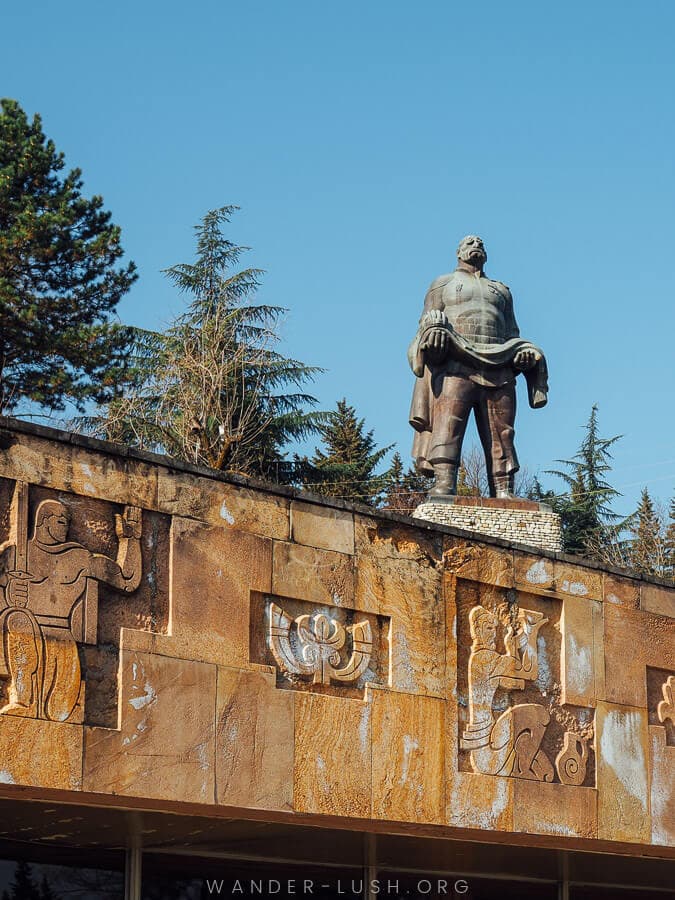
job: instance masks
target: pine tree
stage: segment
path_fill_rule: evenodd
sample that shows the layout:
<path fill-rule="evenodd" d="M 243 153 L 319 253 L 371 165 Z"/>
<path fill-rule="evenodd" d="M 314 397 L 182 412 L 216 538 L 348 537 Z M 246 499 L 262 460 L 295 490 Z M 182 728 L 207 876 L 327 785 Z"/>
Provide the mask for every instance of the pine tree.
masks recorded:
<path fill-rule="evenodd" d="M 670 500 L 668 522 L 665 533 L 664 542 L 664 550 L 665 558 L 664 573 L 666 577 L 675 580 L 675 496 Z"/>
<path fill-rule="evenodd" d="M 394 453 L 390 467 L 386 474 L 386 484 L 384 490 L 382 506 L 383 509 L 393 511 L 400 511 L 403 504 L 403 494 L 404 488 L 403 484 L 405 472 L 403 463 L 400 453 Z"/>
<path fill-rule="evenodd" d="M 551 498 L 551 506 L 561 514 L 564 547 L 567 552 L 603 559 L 603 547 L 615 541 L 626 524 L 613 510 L 611 504 L 621 494 L 607 482 L 607 475 L 611 470 L 611 447 L 622 437 L 603 438 L 599 435 L 598 422 L 598 406 L 594 404 L 588 421 L 585 426 L 585 436 L 576 454 L 570 459 L 557 461 L 566 468 L 547 472 L 564 480 L 568 488 L 567 494 Z"/>
<path fill-rule="evenodd" d="M 664 574 L 665 562 L 665 555 L 664 536 L 662 532 L 662 525 L 646 486 L 642 492 L 640 501 L 631 530 L 633 537 L 631 544 L 631 567 L 635 573 L 648 576 L 660 576 Z"/>
<path fill-rule="evenodd" d="M 83 421 L 87 430 L 116 441 L 158 451 L 224 471 L 272 477 L 277 476 L 286 443 L 314 434 L 326 416 L 307 409 L 317 401 L 299 388 L 321 370 L 282 356 L 277 350 L 279 321 L 285 311 L 282 307 L 252 303 L 260 281 L 260 269 L 235 270 L 244 249 L 225 238 L 223 227 L 237 208 L 230 206 L 208 212 L 197 227 L 197 261 L 172 267 L 165 271 L 173 285 L 190 299 L 186 310 L 164 333 L 135 329 L 133 383 L 125 395 L 111 404 L 103 414 Z"/>
<path fill-rule="evenodd" d="M 23 860 L 21 860 L 16 863 L 13 882 L 10 886 L 10 900 L 40 900 L 40 893 L 37 885 L 34 880 L 30 864 Z"/>
<path fill-rule="evenodd" d="M 44 135 L 39 114 L 30 122 L 16 100 L 3 99 L 0 106 L 0 414 L 16 411 L 21 403 L 37 404 L 52 410 L 63 410 L 68 400 L 81 409 L 87 398 L 102 402 L 113 396 L 123 372 L 128 340 L 128 330 L 109 321 L 117 304 L 136 279 L 134 263 L 116 266 L 123 253 L 120 243 L 120 229 L 113 224 L 100 196 L 87 199 L 80 193 L 83 184 L 79 168 L 63 175 L 64 157 Z"/>
<path fill-rule="evenodd" d="M 59 900 L 58 895 L 54 891 L 49 882 L 45 874 L 43 876 L 40 887 L 40 900 Z"/>
<path fill-rule="evenodd" d="M 365 432 L 365 420 L 357 417 L 355 409 L 343 399 L 337 403 L 337 408 L 330 416 L 328 422 L 320 427 L 321 439 L 325 449 L 318 448 L 311 460 L 299 460 L 302 480 L 311 490 L 326 495 L 372 505 L 378 504 L 388 484 L 388 473 L 376 474 L 375 470 L 393 445 L 377 449 L 373 430 Z"/>

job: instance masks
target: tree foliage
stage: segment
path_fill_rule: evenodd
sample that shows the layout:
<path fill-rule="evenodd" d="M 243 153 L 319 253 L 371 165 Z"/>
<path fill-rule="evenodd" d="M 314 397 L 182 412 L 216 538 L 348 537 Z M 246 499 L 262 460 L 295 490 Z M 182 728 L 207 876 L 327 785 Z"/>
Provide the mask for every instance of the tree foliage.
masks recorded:
<path fill-rule="evenodd" d="M 612 503 L 621 494 L 609 484 L 607 477 L 612 467 L 611 447 L 622 437 L 603 438 L 599 435 L 598 408 L 594 403 L 586 425 L 584 438 L 573 458 L 556 461 L 565 468 L 552 470 L 547 473 L 562 479 L 568 487 L 564 495 L 550 493 L 537 497 L 537 487 L 530 494 L 533 498 L 548 502 L 561 514 L 564 548 L 567 552 L 595 557 L 602 556 L 603 545 L 616 539 L 626 524 L 613 510 Z"/>
<path fill-rule="evenodd" d="M 84 197 L 81 192 L 83 184 L 79 168 L 64 174 L 64 157 L 44 135 L 39 114 L 30 122 L 17 101 L 4 99 L 0 105 L 0 413 L 14 412 L 23 401 L 62 411 L 69 400 L 81 409 L 87 398 L 103 402 L 114 394 L 123 369 L 128 337 L 126 329 L 110 320 L 117 304 L 136 278 L 134 263 L 121 265 L 120 227 L 114 226 L 100 196 Z"/>
<path fill-rule="evenodd" d="M 205 465 L 219 470 L 270 477 L 277 474 L 287 442 L 313 435 L 325 417 L 309 408 L 317 401 L 300 388 L 320 370 L 278 353 L 278 327 L 284 308 L 252 302 L 260 282 L 261 271 L 253 268 L 236 269 L 244 248 L 229 241 L 222 232 L 237 207 L 227 206 L 208 212 L 196 227 L 197 247 L 196 262 L 176 265 L 165 271 L 170 281 L 188 300 L 187 308 L 163 333 L 134 329 L 133 381 L 125 395 L 110 404 L 104 415 L 88 421 L 89 427 L 111 439 Z"/>
<path fill-rule="evenodd" d="M 386 474 L 386 485 L 384 490 L 382 506 L 383 509 L 407 515 L 411 515 L 418 506 L 425 501 L 427 493 L 433 485 L 433 479 L 421 474 L 412 465 L 405 469 L 400 454 L 396 452 L 392 458 L 392 463 Z"/>
<path fill-rule="evenodd" d="M 298 459 L 298 474 L 301 481 L 313 491 L 327 496 L 331 496 L 372 505 L 378 505 L 388 484 L 387 473 L 376 473 L 377 468 L 392 446 L 377 449 L 373 430 L 365 432 L 365 419 L 359 419 L 354 408 L 343 399 L 337 402 L 336 410 L 331 413 L 326 423 L 320 427 L 321 441 L 324 448 L 317 448 L 312 458 Z"/>

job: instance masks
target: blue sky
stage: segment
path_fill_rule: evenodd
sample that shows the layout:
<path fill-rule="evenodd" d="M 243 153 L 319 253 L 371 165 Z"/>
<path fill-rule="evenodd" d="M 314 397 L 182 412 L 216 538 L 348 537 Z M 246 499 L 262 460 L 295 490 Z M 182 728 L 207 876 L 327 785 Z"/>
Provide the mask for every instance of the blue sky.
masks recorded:
<path fill-rule="evenodd" d="M 521 385 L 516 445 L 522 462 L 535 472 L 574 452 L 593 402 L 599 403 L 602 432 L 625 435 L 616 448 L 614 482 L 625 494 L 619 510 L 629 512 L 643 484 L 665 501 L 675 489 L 672 384 L 675 206 L 673 91 L 675 8 L 672 3 L 485 3 L 428 2 L 279 0 L 97 3 L 38 1 L 4 7 L 0 92 L 43 116 L 45 131 L 85 175 L 86 190 L 102 195 L 142 276 L 119 308 L 123 320 L 158 328 L 182 305 L 159 270 L 193 257 L 192 227 L 209 208 L 231 203 L 243 207 L 231 225 L 230 238 L 253 248 L 245 262 L 267 270 L 260 298 L 290 309 L 283 331 L 285 353 L 326 368 L 313 390 L 327 409 L 344 395 L 365 418 L 381 444 L 395 442 L 407 459 L 412 439 L 407 417 L 413 377 L 404 358 L 429 281 L 453 268 L 456 244 L 469 231 L 483 235 L 489 252 L 488 273 L 511 286 L 522 334 L 546 349 L 552 386 L 548 408 L 531 411 Z"/>

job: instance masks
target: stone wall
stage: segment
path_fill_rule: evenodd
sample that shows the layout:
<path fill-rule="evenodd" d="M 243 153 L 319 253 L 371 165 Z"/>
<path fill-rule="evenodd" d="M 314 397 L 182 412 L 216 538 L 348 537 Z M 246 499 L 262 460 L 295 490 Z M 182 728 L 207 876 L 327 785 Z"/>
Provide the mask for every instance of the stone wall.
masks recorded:
<path fill-rule="evenodd" d="M 467 533 L 210 473 L 62 433 L 5 420 L 0 432 L 0 627 L 4 630 L 0 664 L 0 792 L 4 797 L 96 798 L 96 803 L 132 801 L 150 808 L 321 823 L 352 823 L 360 828 L 505 840 L 517 833 L 549 846 L 615 849 L 623 853 L 671 853 L 675 842 L 675 590 L 497 539 L 477 540 Z"/>
<path fill-rule="evenodd" d="M 544 504 L 519 499 L 507 500 L 467 497 L 456 497 L 449 500 L 428 500 L 419 505 L 413 514 L 415 518 L 468 531 L 478 535 L 502 538 L 509 541 L 553 552 L 560 552 L 562 548 L 562 529 L 560 516 Z"/>

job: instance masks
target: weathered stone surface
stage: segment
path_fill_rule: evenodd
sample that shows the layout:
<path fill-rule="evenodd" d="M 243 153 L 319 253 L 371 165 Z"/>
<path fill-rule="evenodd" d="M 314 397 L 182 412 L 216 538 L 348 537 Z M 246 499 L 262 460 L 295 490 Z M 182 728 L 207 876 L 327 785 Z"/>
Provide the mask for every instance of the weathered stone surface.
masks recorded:
<path fill-rule="evenodd" d="M 292 693 L 275 690 L 275 676 L 259 671 L 244 671 L 219 667 L 218 672 L 216 708 L 217 725 L 216 748 L 216 802 L 234 806 L 270 809 L 292 809 L 293 801 L 294 723 L 294 699 Z"/>
<path fill-rule="evenodd" d="M 666 729 L 658 726 L 649 726 L 650 744 L 650 779 L 651 839 L 653 843 L 661 845 L 675 845 L 675 747 L 666 744 Z"/>
<path fill-rule="evenodd" d="M 647 666 L 675 671 L 675 621 L 669 618 L 631 610 L 611 604 L 604 604 L 605 695 L 608 702 L 645 708 L 647 704 L 646 670 Z"/>
<path fill-rule="evenodd" d="M 468 580 L 483 582 L 493 585 L 502 586 L 509 588 L 514 585 L 514 575 L 513 552 L 495 548 L 463 539 L 446 537 L 444 548 L 444 563 L 445 569 L 458 577 Z"/>
<path fill-rule="evenodd" d="M 596 650 L 596 642 L 603 639 L 602 630 L 596 635 L 596 623 L 598 614 L 602 608 L 600 602 L 570 595 L 564 598 L 561 623 L 563 639 L 561 651 L 561 669 L 562 691 L 561 702 L 587 707 L 596 705 L 596 666 L 599 656 Z"/>
<path fill-rule="evenodd" d="M 286 542 L 274 542 L 273 559 L 272 592 L 276 595 L 339 606 L 354 607 L 354 564 L 353 557 L 349 555 Z"/>
<path fill-rule="evenodd" d="M 603 573 L 603 598 L 606 603 L 610 603 L 621 606 L 625 606 L 631 609 L 638 609 L 640 605 L 640 582 L 635 579 L 626 578 L 609 573 Z"/>
<path fill-rule="evenodd" d="M 158 509 L 169 514 L 198 519 L 209 524 L 256 534 L 269 538 L 287 540 L 290 532 L 290 502 L 287 498 L 268 493 L 195 476 L 185 472 L 176 473 L 163 468 L 158 468 Z"/>
<path fill-rule="evenodd" d="M 446 695 L 449 687 L 445 674 L 445 609 L 440 571 L 428 563 L 421 565 L 405 559 L 365 557 L 358 559 L 355 608 L 376 612 L 391 617 L 391 686 L 398 691 L 442 697 Z"/>
<path fill-rule="evenodd" d="M 216 698 L 216 667 L 208 664 L 141 653 L 122 651 L 120 698 L 121 709 L 120 730 L 85 728 L 83 789 L 89 791 L 189 802 L 212 803 L 214 799 L 215 740 L 214 713 Z"/>
<path fill-rule="evenodd" d="M 575 565 L 555 560 L 554 565 L 554 588 L 556 592 L 568 594 L 589 599 L 596 599 L 601 600 L 603 595 L 602 584 L 602 573 L 594 569 Z"/>
<path fill-rule="evenodd" d="M 166 636 L 124 630 L 123 645 L 127 648 L 232 666 L 247 666 L 249 658 L 249 612 L 251 591 L 269 592 L 271 588 L 272 542 L 249 533 L 212 527 L 191 520 L 174 517 L 172 528 L 171 601 L 171 634 Z"/>
<path fill-rule="evenodd" d="M 0 473 L 4 477 L 41 485 L 60 491 L 102 499 L 120 504 L 154 508 L 157 500 L 157 469 L 152 465 L 107 453 L 93 453 L 87 449 L 54 441 L 33 438 L 27 435 L 15 433 L 8 447 L 0 448 Z"/>
<path fill-rule="evenodd" d="M 643 610 L 655 614 L 675 618 L 675 592 L 672 588 L 668 588 L 646 583 L 642 583 L 640 591 L 640 605 Z"/>
<path fill-rule="evenodd" d="M 514 785 L 517 779 L 463 772 L 454 772 L 452 779 L 448 773 L 446 792 L 448 796 L 446 818 L 447 824 L 458 827 L 503 831 L 513 831 L 514 803 Z"/>
<path fill-rule="evenodd" d="M 32 786 L 74 791 L 82 788 L 83 733 L 81 726 L 8 715 L 0 715 L 0 783 Z"/>
<path fill-rule="evenodd" d="M 442 534 L 410 525 L 379 519 L 374 516 L 356 515 L 354 520 L 355 530 L 355 546 L 357 557 L 370 556 L 381 558 L 407 559 L 425 563 L 436 564 L 441 560 L 444 538 Z"/>
<path fill-rule="evenodd" d="M 596 838 L 598 829 L 597 802 L 597 791 L 591 788 L 536 782 L 523 779 L 514 779 L 513 831 L 534 834 L 549 834 L 569 837 Z M 555 817 L 551 814 L 555 809 Z"/>
<path fill-rule="evenodd" d="M 308 546 L 350 554 L 354 554 L 354 518 L 351 512 L 294 500 L 291 505 L 291 538 L 294 542 Z"/>
<path fill-rule="evenodd" d="M 372 707 L 370 702 L 303 693 L 295 693 L 295 755 L 294 804 L 296 811 L 341 816 L 366 817 L 370 816 L 372 779 L 371 752 Z"/>
<path fill-rule="evenodd" d="M 377 818 L 401 821 L 439 823 L 444 819 L 444 704 L 441 700 L 376 690 L 372 692 L 372 723 L 373 745 L 372 751 L 373 779 L 372 815 Z"/>
<path fill-rule="evenodd" d="M 554 582 L 554 561 L 545 557 L 531 555 L 515 551 L 514 556 L 514 574 L 516 584 L 525 586 L 526 590 L 537 591 L 553 590 Z"/>
<path fill-rule="evenodd" d="M 642 842 L 649 842 L 651 837 L 649 809 L 648 768 L 650 755 L 648 726 L 646 711 L 638 708 L 599 703 L 596 712 L 598 771 L 598 838 L 608 840 Z"/>

